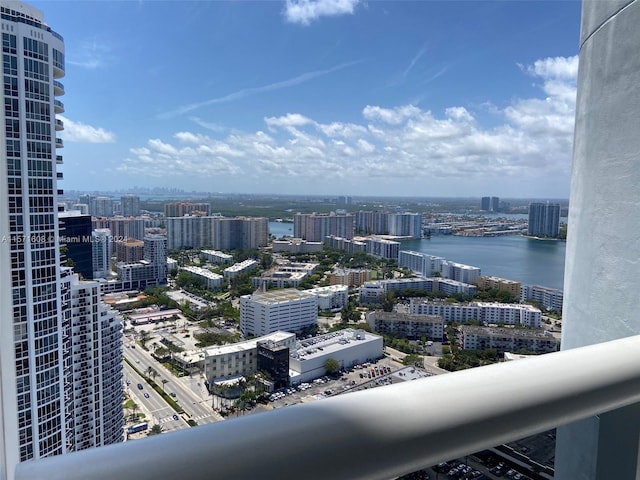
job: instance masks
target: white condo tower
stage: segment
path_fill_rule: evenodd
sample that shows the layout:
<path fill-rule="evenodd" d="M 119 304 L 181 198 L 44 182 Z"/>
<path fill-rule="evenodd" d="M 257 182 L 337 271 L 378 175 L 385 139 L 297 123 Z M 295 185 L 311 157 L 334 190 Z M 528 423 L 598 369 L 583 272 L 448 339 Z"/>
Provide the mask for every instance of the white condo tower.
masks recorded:
<path fill-rule="evenodd" d="M 0 144 L 0 479 L 12 479 L 16 463 L 122 440 L 120 320 L 100 303 L 98 285 L 80 283 L 72 271 L 62 271 L 57 212 L 58 194 L 57 180 L 63 176 L 56 171 L 63 158 L 56 151 L 64 145 L 55 133 L 63 129 L 63 122 L 54 115 L 63 112 L 63 104 L 55 98 L 64 94 L 64 86 L 58 80 L 65 75 L 63 39 L 46 24 L 41 11 L 20 2 L 0 0 L 3 68 L 3 102 Z"/>

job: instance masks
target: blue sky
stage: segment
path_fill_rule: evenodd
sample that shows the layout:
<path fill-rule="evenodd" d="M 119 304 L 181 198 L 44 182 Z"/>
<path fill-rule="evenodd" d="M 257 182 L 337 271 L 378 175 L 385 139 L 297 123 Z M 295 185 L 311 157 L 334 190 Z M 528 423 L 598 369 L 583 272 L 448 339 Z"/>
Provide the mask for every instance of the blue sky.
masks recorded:
<path fill-rule="evenodd" d="M 568 198 L 580 19 L 580 1 L 423 1 L 291 0 L 287 1 L 154 1 L 30 2 L 44 12 L 46 22 L 66 39 L 65 110 L 63 188 L 85 190 L 127 189 L 134 186 L 169 187 L 210 192 L 366 195 L 480 196 Z"/>

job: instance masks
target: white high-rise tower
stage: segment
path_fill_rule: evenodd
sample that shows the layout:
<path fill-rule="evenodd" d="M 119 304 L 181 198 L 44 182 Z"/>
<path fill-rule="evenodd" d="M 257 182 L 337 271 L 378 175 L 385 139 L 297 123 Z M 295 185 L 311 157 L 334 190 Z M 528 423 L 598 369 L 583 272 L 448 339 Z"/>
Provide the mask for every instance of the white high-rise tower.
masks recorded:
<path fill-rule="evenodd" d="M 103 308 L 92 309 L 88 317 L 81 319 L 81 303 L 96 304 L 97 284 L 88 289 L 80 286 L 75 276 L 61 278 L 57 209 L 58 197 L 57 180 L 62 174 L 57 172 L 57 164 L 62 164 L 62 157 L 55 151 L 64 145 L 55 133 L 63 129 L 62 121 L 54 115 L 63 112 L 63 104 L 54 97 L 64 95 L 64 86 L 58 81 L 65 73 L 63 39 L 45 23 L 42 12 L 21 2 L 0 0 L 3 71 L 2 108 L 0 149 L 0 478 L 12 479 L 16 463 L 121 440 L 122 416 L 114 405 L 114 394 L 120 402 L 121 376 L 119 322 L 115 316 L 105 315 Z M 87 353 L 93 362 L 84 363 L 85 369 L 80 371 L 80 353 Z M 80 390 L 86 377 L 91 377 L 92 389 Z M 113 417 L 108 421 L 116 430 L 101 421 L 105 410 Z"/>

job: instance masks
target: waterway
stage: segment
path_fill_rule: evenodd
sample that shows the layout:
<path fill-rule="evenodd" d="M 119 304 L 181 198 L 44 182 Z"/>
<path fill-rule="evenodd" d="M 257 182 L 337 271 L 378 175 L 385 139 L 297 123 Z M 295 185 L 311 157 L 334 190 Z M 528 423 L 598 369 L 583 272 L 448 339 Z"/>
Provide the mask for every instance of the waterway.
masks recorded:
<path fill-rule="evenodd" d="M 539 285 L 559 289 L 563 288 L 566 243 L 562 241 L 546 240 L 538 240 L 516 235 L 510 235 L 495 237 L 467 237 L 448 235 L 433 236 L 429 239 L 408 240 L 401 242 L 401 250 L 411 250 L 445 258 L 451 261 L 480 267 L 482 275 L 492 275 L 518 281 L 525 285 Z M 284 222 L 269 222 L 270 233 L 277 238 L 293 235 L 293 224 Z"/>

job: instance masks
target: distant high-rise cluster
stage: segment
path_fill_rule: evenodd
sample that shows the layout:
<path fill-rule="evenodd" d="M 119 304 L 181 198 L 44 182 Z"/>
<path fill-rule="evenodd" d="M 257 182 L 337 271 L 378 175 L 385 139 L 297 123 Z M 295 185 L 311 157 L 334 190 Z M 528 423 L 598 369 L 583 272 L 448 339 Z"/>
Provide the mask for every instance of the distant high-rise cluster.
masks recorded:
<path fill-rule="evenodd" d="M 181 217 L 187 215 L 199 215 L 206 216 L 210 215 L 210 203 L 175 202 L 164 204 L 164 217 Z"/>
<path fill-rule="evenodd" d="M 559 234 L 560 210 L 560 205 L 552 203 L 531 203 L 529 206 L 529 212 L 528 235 L 532 236 L 554 238 L 558 238 Z"/>
<path fill-rule="evenodd" d="M 489 212 L 500 212 L 500 197 L 487 197 L 481 197 L 481 210 Z"/>

